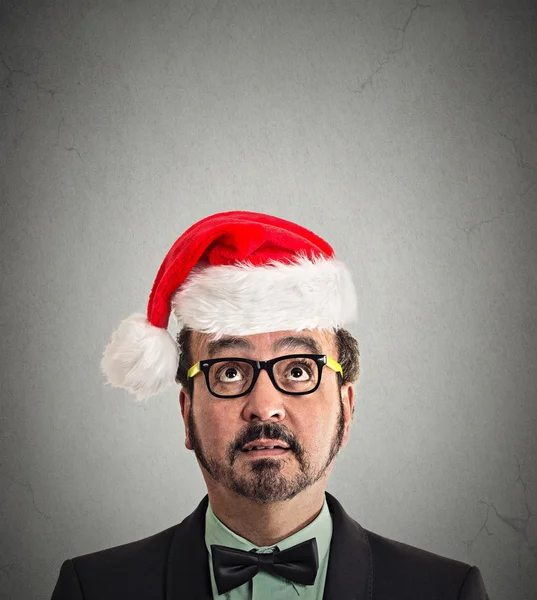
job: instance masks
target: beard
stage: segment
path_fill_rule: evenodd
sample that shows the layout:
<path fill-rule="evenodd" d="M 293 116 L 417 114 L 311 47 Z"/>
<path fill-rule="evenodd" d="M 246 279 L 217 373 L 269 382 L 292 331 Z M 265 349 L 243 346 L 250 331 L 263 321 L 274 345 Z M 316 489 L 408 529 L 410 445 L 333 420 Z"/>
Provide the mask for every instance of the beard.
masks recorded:
<path fill-rule="evenodd" d="M 197 460 L 215 481 L 242 496 L 257 503 L 268 503 L 289 500 L 319 480 L 326 472 L 339 452 L 344 433 L 344 414 L 341 393 L 339 389 L 339 412 L 336 428 L 333 435 L 328 455 L 323 464 L 316 468 L 311 463 L 305 450 L 286 426 L 278 423 L 251 424 L 230 444 L 224 460 L 218 460 L 207 455 L 203 449 L 193 414 L 192 399 L 188 419 L 190 441 Z M 285 459 L 263 458 L 251 461 L 250 472 L 246 475 L 238 475 L 233 465 L 242 451 L 243 445 L 261 438 L 284 441 L 289 447 L 288 452 L 293 454 L 298 463 L 299 469 L 295 475 L 287 476 L 281 472 Z"/>

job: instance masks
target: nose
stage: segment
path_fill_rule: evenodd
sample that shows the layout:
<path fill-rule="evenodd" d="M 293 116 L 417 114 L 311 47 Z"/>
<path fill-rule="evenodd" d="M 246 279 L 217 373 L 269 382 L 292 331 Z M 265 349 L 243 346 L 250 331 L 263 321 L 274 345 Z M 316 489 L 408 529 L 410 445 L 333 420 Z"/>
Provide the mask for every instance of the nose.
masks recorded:
<path fill-rule="evenodd" d="M 261 370 L 253 390 L 247 395 L 242 415 L 243 419 L 249 422 L 264 421 L 282 421 L 285 417 L 285 411 L 283 403 L 283 395 L 274 387 L 266 370 Z"/>

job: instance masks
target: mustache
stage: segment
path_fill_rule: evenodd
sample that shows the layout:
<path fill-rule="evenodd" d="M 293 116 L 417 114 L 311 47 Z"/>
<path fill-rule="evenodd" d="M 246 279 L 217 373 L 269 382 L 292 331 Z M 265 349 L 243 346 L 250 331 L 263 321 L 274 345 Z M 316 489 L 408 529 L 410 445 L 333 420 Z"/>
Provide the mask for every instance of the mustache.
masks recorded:
<path fill-rule="evenodd" d="M 232 446 L 232 454 L 239 453 L 244 445 L 262 438 L 264 439 L 277 440 L 284 442 L 292 452 L 297 452 L 300 447 L 294 436 L 285 426 L 277 423 L 268 423 L 258 424 L 254 423 L 249 425 L 235 441 Z"/>

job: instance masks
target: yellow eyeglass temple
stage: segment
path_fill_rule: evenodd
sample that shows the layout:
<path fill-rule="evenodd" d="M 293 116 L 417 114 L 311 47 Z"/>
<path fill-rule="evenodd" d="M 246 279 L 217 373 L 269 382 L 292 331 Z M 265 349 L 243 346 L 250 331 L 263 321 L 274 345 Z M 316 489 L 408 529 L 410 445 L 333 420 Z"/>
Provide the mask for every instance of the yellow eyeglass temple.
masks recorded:
<path fill-rule="evenodd" d="M 343 373 L 341 365 L 338 362 L 327 356 L 327 366 L 331 368 L 333 370 L 339 373 L 343 376 Z"/>
<path fill-rule="evenodd" d="M 191 367 L 190 367 L 188 371 L 187 372 L 187 378 L 191 378 L 198 374 L 200 371 L 200 362 L 198 362 Z"/>

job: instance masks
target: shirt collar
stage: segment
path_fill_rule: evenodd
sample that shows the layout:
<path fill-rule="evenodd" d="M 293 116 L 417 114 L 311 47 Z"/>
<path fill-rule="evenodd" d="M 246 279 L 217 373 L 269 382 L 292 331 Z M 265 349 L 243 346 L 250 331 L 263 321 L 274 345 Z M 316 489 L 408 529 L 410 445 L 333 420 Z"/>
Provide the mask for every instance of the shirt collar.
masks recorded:
<path fill-rule="evenodd" d="M 325 498 L 321 511 L 313 521 L 303 528 L 272 546 L 257 546 L 232 531 L 217 518 L 209 502 L 206 513 L 205 526 L 205 544 L 211 557 L 211 544 L 226 546 L 242 550 L 249 551 L 253 549 L 261 553 L 267 553 L 273 551 L 276 547 L 282 551 L 312 538 L 316 538 L 319 561 L 319 565 L 322 565 L 329 551 L 332 534 L 332 518 Z M 298 584 L 292 585 L 300 596 L 300 591 L 306 587 Z"/>

